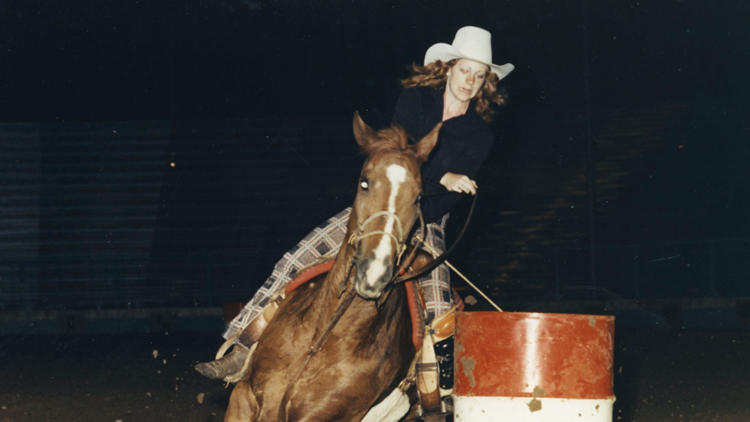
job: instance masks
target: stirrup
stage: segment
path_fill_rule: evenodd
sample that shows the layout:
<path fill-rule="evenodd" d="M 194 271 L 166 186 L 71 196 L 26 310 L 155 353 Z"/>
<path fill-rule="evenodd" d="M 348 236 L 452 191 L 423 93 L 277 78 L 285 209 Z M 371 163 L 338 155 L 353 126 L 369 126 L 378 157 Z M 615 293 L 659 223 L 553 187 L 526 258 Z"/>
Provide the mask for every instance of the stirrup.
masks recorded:
<path fill-rule="evenodd" d="M 223 379 L 230 375 L 234 375 L 239 371 L 243 370 L 246 365 L 251 350 L 240 343 L 235 343 L 233 351 L 225 356 L 214 361 L 199 363 L 193 368 L 203 375 L 211 379 Z"/>
<path fill-rule="evenodd" d="M 225 344 L 229 343 L 229 346 L 237 346 L 247 350 L 246 354 L 239 370 L 235 372 L 227 374 L 222 380 L 228 383 L 236 383 L 245 377 L 249 370 L 251 360 L 258 343 L 253 344 L 249 349 L 240 343 L 231 343 L 229 339 Z M 231 369 L 228 368 L 221 368 L 222 365 L 226 365 L 227 362 L 218 363 L 218 361 L 224 358 L 219 356 L 216 361 L 198 364 L 194 368 L 201 374 L 211 379 L 219 379 L 220 374 Z M 219 365 L 220 369 L 218 369 L 219 373 L 210 375 L 205 371 L 210 371 L 210 369 L 206 369 L 201 367 L 211 368 L 211 365 Z M 228 347 L 222 347 L 223 351 L 219 352 L 224 353 Z M 239 353 L 239 351 L 235 352 L 232 353 Z"/>
<path fill-rule="evenodd" d="M 285 297 L 284 291 L 281 291 L 270 298 L 265 307 L 260 310 L 241 330 L 237 330 L 231 337 L 224 342 L 217 352 L 215 360 L 217 360 L 223 357 L 229 348 L 236 343 L 240 343 L 249 348 L 257 342 L 260 336 L 267 326 L 269 322 L 274 316 L 276 311 Z"/>
<path fill-rule="evenodd" d="M 216 353 L 215 360 L 222 359 L 231 347 L 238 344 L 248 348 L 248 352 L 243 365 L 240 371 L 226 376 L 223 380 L 229 383 L 236 383 L 246 375 L 248 371 L 251 358 L 257 346 L 257 342 L 271 319 L 274 315 L 285 295 L 282 291 L 271 298 L 266 306 L 252 318 L 246 326 L 241 330 L 237 330 L 230 338 L 225 341 Z"/>
<path fill-rule="evenodd" d="M 249 366 L 254 352 L 257 347 L 258 343 L 256 342 L 250 347 L 248 352 L 244 363 L 240 371 L 234 374 L 227 375 L 224 379 L 225 382 L 230 383 L 237 383 L 246 376 L 249 370 Z"/>
<path fill-rule="evenodd" d="M 239 331 L 224 342 L 217 352 L 214 360 L 218 360 L 224 357 L 224 356 L 229 349 L 238 342 L 237 340 L 241 331 Z"/>

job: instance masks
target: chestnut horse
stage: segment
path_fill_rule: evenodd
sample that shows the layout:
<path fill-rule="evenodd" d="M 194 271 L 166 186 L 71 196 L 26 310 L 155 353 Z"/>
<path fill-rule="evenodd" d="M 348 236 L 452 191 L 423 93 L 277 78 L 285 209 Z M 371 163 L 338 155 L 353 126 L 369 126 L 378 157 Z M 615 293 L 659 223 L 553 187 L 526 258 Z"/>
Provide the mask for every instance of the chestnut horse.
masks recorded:
<path fill-rule="evenodd" d="M 294 290 L 287 295 L 259 339 L 247 375 L 234 387 L 225 420 L 233 422 L 264 421 L 361 421 L 372 407 L 386 398 L 406 376 L 416 352 L 412 339 L 412 329 L 407 303 L 406 289 L 403 284 L 392 285 L 395 263 L 403 253 L 408 235 L 419 215 L 419 196 L 421 192 L 420 167 L 436 144 L 440 125 L 418 143 L 410 146 L 403 128 L 394 127 L 375 132 L 355 113 L 353 125 L 355 138 L 368 157 L 361 173 L 345 239 L 329 273 Z"/>

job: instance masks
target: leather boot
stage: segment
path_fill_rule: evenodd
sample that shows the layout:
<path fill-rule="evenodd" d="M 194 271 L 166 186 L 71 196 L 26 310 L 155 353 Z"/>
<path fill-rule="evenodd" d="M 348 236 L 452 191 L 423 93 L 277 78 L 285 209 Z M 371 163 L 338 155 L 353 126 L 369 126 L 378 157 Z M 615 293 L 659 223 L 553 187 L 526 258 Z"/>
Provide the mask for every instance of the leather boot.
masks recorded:
<path fill-rule="evenodd" d="M 455 325 L 455 316 L 456 308 L 452 307 L 449 311 L 433 319 L 426 328 L 421 355 L 421 361 L 417 366 L 417 372 L 419 376 L 417 385 L 422 409 L 423 418 L 426 422 L 428 417 L 440 420 L 438 415 L 452 414 L 453 410 L 451 395 L 453 388 L 453 345 Z"/>
<path fill-rule="evenodd" d="M 422 415 L 441 413 L 442 409 L 440 399 L 438 366 L 434 352 L 434 346 L 430 332 L 430 326 L 425 326 L 425 335 L 423 338 L 423 344 L 420 355 L 420 359 L 416 366 L 417 376 L 417 382 L 416 384 L 419 397 Z"/>
<path fill-rule="evenodd" d="M 439 385 L 441 398 L 450 397 L 453 389 L 454 347 L 455 315 L 456 308 L 452 307 L 449 311 L 434 319 L 431 325 L 431 332 L 434 343 L 434 351 L 439 373 Z"/>
<path fill-rule="evenodd" d="M 249 353 L 249 349 L 241 343 L 235 343 L 230 353 L 219 359 L 209 362 L 201 363 L 195 366 L 196 370 L 203 375 L 211 379 L 223 379 L 228 376 L 235 374 L 242 369 Z"/>

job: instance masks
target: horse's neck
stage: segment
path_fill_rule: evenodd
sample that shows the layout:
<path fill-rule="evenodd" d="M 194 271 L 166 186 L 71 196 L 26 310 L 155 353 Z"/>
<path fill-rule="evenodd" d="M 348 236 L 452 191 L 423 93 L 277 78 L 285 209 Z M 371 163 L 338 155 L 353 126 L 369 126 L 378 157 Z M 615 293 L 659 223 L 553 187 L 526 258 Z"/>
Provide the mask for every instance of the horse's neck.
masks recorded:
<path fill-rule="evenodd" d="M 339 306 L 354 286 L 352 263 L 356 250 L 348 241 L 356 228 L 357 219 L 355 210 L 353 209 L 350 216 L 346 234 L 331 270 L 325 279 L 317 297 L 313 302 L 310 316 L 318 330 L 324 330 L 333 319 Z M 356 331 L 363 327 L 367 327 L 376 322 L 372 319 L 377 314 L 375 302 L 355 297 L 344 316 L 347 326 Z M 392 306 L 400 306 L 404 304 L 405 291 L 400 285 L 392 290 L 386 302 L 386 309 L 385 314 L 395 315 Z M 346 291 L 342 292 L 342 288 L 345 284 Z"/>
<path fill-rule="evenodd" d="M 321 293 L 322 297 L 315 301 L 320 313 L 332 313 L 331 309 L 335 310 L 342 297 L 341 289 L 345 282 L 347 290 L 353 288 L 352 274 L 351 268 L 355 250 L 348 242 L 351 235 L 354 231 L 356 226 L 356 212 L 353 208 L 351 212 L 346 233 L 334 262 L 333 266 L 325 279 Z"/>

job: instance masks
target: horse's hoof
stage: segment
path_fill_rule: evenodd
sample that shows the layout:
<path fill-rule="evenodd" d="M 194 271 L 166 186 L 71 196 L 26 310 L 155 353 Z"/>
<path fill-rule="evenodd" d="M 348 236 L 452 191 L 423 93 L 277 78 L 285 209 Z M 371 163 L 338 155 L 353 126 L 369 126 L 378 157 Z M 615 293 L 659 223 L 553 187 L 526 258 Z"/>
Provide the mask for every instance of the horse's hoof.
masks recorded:
<path fill-rule="evenodd" d="M 228 376 L 239 372 L 243 367 L 249 352 L 248 348 L 241 344 L 235 344 L 231 353 L 217 360 L 210 362 L 201 363 L 195 366 L 196 370 L 203 375 L 211 379 L 223 379 Z"/>

